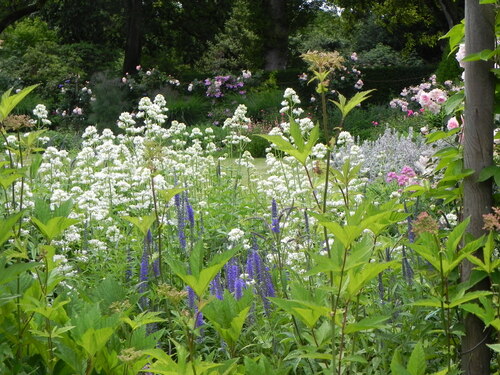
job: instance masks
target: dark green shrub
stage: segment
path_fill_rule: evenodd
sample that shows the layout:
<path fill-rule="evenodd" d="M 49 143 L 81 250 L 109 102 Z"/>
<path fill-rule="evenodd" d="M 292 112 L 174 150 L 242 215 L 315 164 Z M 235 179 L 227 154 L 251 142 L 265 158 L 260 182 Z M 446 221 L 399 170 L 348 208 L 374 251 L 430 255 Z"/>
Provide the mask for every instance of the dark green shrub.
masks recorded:
<path fill-rule="evenodd" d="M 96 125 L 98 129 L 110 128 L 116 130 L 116 122 L 121 112 L 133 110 L 128 100 L 127 92 L 120 79 L 110 77 L 103 73 L 97 73 L 92 80 L 92 89 L 95 99 L 95 100 L 91 102 L 91 112 L 89 118 L 89 122 Z"/>
<path fill-rule="evenodd" d="M 463 71 L 460 67 L 455 57 L 455 53 L 450 55 L 450 50 L 449 45 L 443 52 L 441 60 L 437 68 L 436 73 L 437 79 L 440 83 L 448 80 L 455 81 L 460 78 Z"/>

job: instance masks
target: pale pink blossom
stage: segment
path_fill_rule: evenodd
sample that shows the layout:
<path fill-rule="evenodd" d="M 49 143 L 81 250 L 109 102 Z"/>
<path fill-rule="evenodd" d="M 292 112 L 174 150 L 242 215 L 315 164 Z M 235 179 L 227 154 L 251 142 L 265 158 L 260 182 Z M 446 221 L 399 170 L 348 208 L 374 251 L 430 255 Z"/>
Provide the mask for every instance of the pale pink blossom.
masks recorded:
<path fill-rule="evenodd" d="M 456 117 L 453 117 L 449 119 L 447 123 L 447 129 L 450 130 L 454 129 L 459 127 L 460 125 Z"/>

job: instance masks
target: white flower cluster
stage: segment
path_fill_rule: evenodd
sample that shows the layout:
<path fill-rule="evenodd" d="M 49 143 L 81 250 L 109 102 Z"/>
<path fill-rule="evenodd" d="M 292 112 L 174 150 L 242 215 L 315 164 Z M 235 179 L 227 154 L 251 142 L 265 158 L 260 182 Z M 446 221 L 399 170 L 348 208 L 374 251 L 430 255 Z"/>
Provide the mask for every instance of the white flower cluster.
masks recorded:
<path fill-rule="evenodd" d="M 224 143 L 231 145 L 237 145 L 246 143 L 250 142 L 250 138 L 243 134 L 249 128 L 250 118 L 246 117 L 247 109 L 246 105 L 240 104 L 236 109 L 233 116 L 231 118 L 227 118 L 224 122 L 223 129 L 229 129 L 229 134 L 224 138 Z"/>
<path fill-rule="evenodd" d="M 245 232 L 239 228 L 232 228 L 228 234 L 228 240 L 233 243 L 237 242 L 243 238 L 245 234 Z"/>
<path fill-rule="evenodd" d="M 48 118 L 48 112 L 45 105 L 41 104 L 37 104 L 33 111 L 33 115 L 44 125 L 49 125 L 52 123 L 51 122 Z"/>

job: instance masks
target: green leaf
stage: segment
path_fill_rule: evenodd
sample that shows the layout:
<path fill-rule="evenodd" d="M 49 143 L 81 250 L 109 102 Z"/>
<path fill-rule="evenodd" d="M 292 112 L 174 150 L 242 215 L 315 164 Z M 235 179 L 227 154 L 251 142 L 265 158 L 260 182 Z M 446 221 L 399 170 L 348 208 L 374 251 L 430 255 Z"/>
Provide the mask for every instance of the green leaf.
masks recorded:
<path fill-rule="evenodd" d="M 363 228 L 353 225 L 342 226 L 336 222 L 320 222 L 321 225 L 325 226 L 330 233 L 334 234 L 337 240 L 338 240 L 343 244 L 345 248 L 349 248 L 352 243 L 362 234 Z"/>
<path fill-rule="evenodd" d="M 487 346 L 491 348 L 493 350 L 498 353 L 500 353 L 500 344 L 487 344 Z"/>
<path fill-rule="evenodd" d="M 114 331 L 111 327 L 98 328 L 100 329 L 91 328 L 86 331 L 85 332 L 82 337 L 77 339 L 77 341 L 88 354 L 92 357 L 99 351 L 101 350 L 110 338 Z"/>
<path fill-rule="evenodd" d="M 203 308 L 203 315 L 209 320 L 213 326 L 221 336 L 230 346 L 234 346 L 238 340 L 245 322 L 253 300 L 253 295 L 251 290 L 247 289 L 241 299 L 237 300 L 235 298 L 230 292 L 226 291 L 222 300 L 214 299 Z"/>
<path fill-rule="evenodd" d="M 165 201 L 165 202 L 169 202 L 174 196 L 186 190 L 186 188 L 170 188 L 172 189 L 163 190 L 159 190 L 158 193 Z"/>
<path fill-rule="evenodd" d="M 293 150 L 294 149 L 293 145 L 280 135 L 265 135 L 259 134 L 258 136 L 263 138 L 276 145 L 279 150 L 286 152 L 289 150 Z"/>
<path fill-rule="evenodd" d="M 376 90 L 374 89 L 368 90 L 356 93 L 351 99 L 347 102 L 346 98 L 341 94 L 339 94 L 339 101 L 329 100 L 332 102 L 338 107 L 341 112 L 342 118 L 345 119 L 349 112 L 353 109 L 358 105 L 370 97 L 370 93 Z"/>
<path fill-rule="evenodd" d="M 433 297 L 429 299 L 425 299 L 414 302 L 410 305 L 417 306 L 436 307 L 441 307 L 441 300 L 435 297 Z"/>
<path fill-rule="evenodd" d="M 146 237 L 149 230 L 156 219 L 156 215 L 149 215 L 147 216 L 137 217 L 123 216 L 123 220 L 124 219 L 131 223 L 137 228 L 138 228 L 144 237 Z"/>
<path fill-rule="evenodd" d="M 8 239 L 12 237 L 13 234 L 12 229 L 17 222 L 19 221 L 23 214 L 23 212 L 18 212 L 7 217 L 6 219 L 0 220 L 0 246 L 2 246 Z"/>
<path fill-rule="evenodd" d="M 135 316 L 133 320 L 128 317 L 123 317 L 122 320 L 130 326 L 133 331 L 143 326 L 152 323 L 163 322 L 166 320 L 157 316 L 162 312 L 151 312 L 145 311 Z"/>
<path fill-rule="evenodd" d="M 376 277 L 378 276 L 378 274 L 388 268 L 396 268 L 400 267 L 400 262 L 396 261 L 391 261 L 384 263 L 368 263 L 363 266 L 361 270 L 355 269 L 349 271 L 349 279 L 347 283 L 347 291 L 349 295 L 353 298 L 366 286 L 366 284 Z"/>
<path fill-rule="evenodd" d="M 390 366 L 392 375 L 412 375 L 412 374 L 408 372 L 402 363 L 401 356 L 399 350 L 395 350 Z"/>
<path fill-rule="evenodd" d="M 31 220 L 38 228 L 42 234 L 46 239 L 49 243 L 54 239 L 58 237 L 69 227 L 79 222 L 79 220 L 65 217 L 56 217 L 52 218 L 45 224 L 37 218 L 33 217 L 32 216 Z"/>
<path fill-rule="evenodd" d="M 450 52 L 450 56 L 454 51 L 460 42 L 461 43 L 464 37 L 465 33 L 465 23 L 463 20 L 461 23 L 454 26 L 443 36 L 442 35 L 441 39 L 449 38 L 449 43 L 451 51 Z"/>
<path fill-rule="evenodd" d="M 457 108 L 462 104 L 465 98 L 465 94 L 463 90 L 456 93 L 447 99 L 447 100 L 444 105 L 445 114 L 450 115 L 456 112 Z"/>
<path fill-rule="evenodd" d="M 0 122 L 2 122 L 19 103 L 32 91 L 39 85 L 37 84 L 25 88 L 19 92 L 15 94 L 11 95 L 12 89 L 7 90 L 0 99 Z"/>
<path fill-rule="evenodd" d="M 308 301 L 297 300 L 293 300 L 277 298 L 269 298 L 270 301 L 275 304 L 283 310 L 294 316 L 304 323 L 308 328 L 312 329 L 316 324 L 319 319 L 323 316 L 328 316 L 330 311 L 327 307 L 320 305 L 315 304 Z"/>
<path fill-rule="evenodd" d="M 407 367 L 408 372 L 412 375 L 425 375 L 426 365 L 425 354 L 421 342 L 418 342 L 415 347 L 411 354 Z"/>
<path fill-rule="evenodd" d="M 456 128 L 449 131 L 438 131 L 431 133 L 426 136 L 426 143 L 429 144 L 437 141 L 444 138 L 450 137 L 456 134 L 462 130 L 460 128 Z"/>
<path fill-rule="evenodd" d="M 5 284 L 15 279 L 19 275 L 39 265 L 40 264 L 35 262 L 25 263 L 18 263 L 7 265 L 5 257 L 0 257 L 0 285 Z"/>
<path fill-rule="evenodd" d="M 234 250 L 227 251 L 215 257 L 210 264 L 210 265 L 201 270 L 198 275 L 191 275 L 188 270 L 183 264 L 182 262 L 172 258 L 167 258 L 166 261 L 174 273 L 184 281 L 187 285 L 191 287 L 198 297 L 203 297 L 210 283 L 217 274 L 224 266 L 236 253 L 239 249 L 232 249 Z"/>
<path fill-rule="evenodd" d="M 477 61 L 481 60 L 486 61 L 490 60 L 494 56 L 498 55 L 499 52 L 495 50 L 486 49 L 479 52 L 470 54 L 463 58 L 462 61 Z"/>
<path fill-rule="evenodd" d="M 451 308 L 459 306 L 464 303 L 467 302 L 474 300 L 480 297 L 487 296 L 492 294 L 492 292 L 488 291 L 475 291 L 467 293 L 465 295 L 458 297 L 460 296 L 454 296 L 450 298 L 450 303 L 445 305 L 446 308 Z"/>
<path fill-rule="evenodd" d="M 383 329 L 389 327 L 385 322 L 391 318 L 388 316 L 375 316 L 369 317 L 363 319 L 358 322 L 349 324 L 346 326 L 345 333 L 353 333 L 361 331 L 367 331 L 377 329 Z"/>
<path fill-rule="evenodd" d="M 305 143 L 301 133 L 300 127 L 296 121 L 292 118 L 290 118 L 290 133 L 299 152 L 303 152 L 304 150 Z"/>
<path fill-rule="evenodd" d="M 482 169 L 480 173 L 478 178 L 478 182 L 482 182 L 487 180 L 493 177 L 496 185 L 500 186 L 500 166 L 495 165 L 491 165 Z"/>

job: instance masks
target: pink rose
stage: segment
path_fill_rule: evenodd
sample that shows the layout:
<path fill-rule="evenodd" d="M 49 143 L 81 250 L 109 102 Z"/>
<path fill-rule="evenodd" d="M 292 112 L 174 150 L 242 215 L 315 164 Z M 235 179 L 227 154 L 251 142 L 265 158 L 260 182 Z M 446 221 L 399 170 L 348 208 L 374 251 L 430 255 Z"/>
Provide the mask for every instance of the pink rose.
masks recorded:
<path fill-rule="evenodd" d="M 447 129 L 450 130 L 454 129 L 459 127 L 460 125 L 456 117 L 453 117 L 449 119 L 447 123 Z"/>

